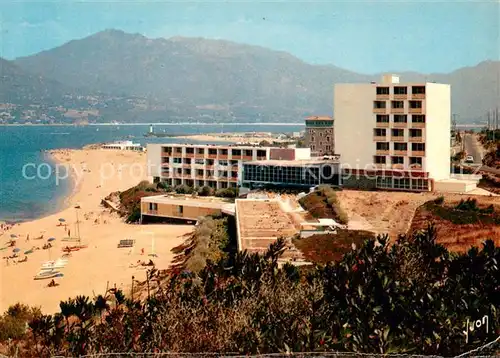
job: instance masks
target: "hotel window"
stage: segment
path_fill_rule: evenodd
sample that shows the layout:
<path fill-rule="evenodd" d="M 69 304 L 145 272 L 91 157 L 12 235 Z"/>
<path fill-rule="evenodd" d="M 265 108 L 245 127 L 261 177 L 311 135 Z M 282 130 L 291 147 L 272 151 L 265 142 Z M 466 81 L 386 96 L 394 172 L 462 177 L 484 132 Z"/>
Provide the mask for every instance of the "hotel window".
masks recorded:
<path fill-rule="evenodd" d="M 406 95 L 407 93 L 407 87 L 396 86 L 395 88 L 394 86 L 394 94 L 397 95 Z"/>
<path fill-rule="evenodd" d="M 412 189 L 417 190 L 428 190 L 428 180 L 426 179 L 412 179 Z"/>
<path fill-rule="evenodd" d="M 404 157 L 400 156 L 392 156 L 391 159 L 391 163 L 394 164 L 404 164 Z"/>
<path fill-rule="evenodd" d="M 379 128 L 375 129 L 374 130 L 374 136 L 381 137 L 385 137 L 386 135 L 386 129 L 382 129 Z"/>
<path fill-rule="evenodd" d="M 422 157 L 410 157 L 410 165 L 421 166 L 422 166 Z"/>
<path fill-rule="evenodd" d="M 202 165 L 203 165 L 205 161 L 203 160 L 205 159 L 195 159 L 195 164 Z"/>
<path fill-rule="evenodd" d="M 389 95 L 389 87 L 377 87 L 376 92 L 377 95 Z"/>
<path fill-rule="evenodd" d="M 232 149 L 231 153 L 232 153 L 233 156 L 240 156 L 241 154 L 241 150 L 237 149 Z"/>
<path fill-rule="evenodd" d="M 330 150 L 330 146 L 328 144 L 326 147 L 327 152 L 328 151 Z"/>
<path fill-rule="evenodd" d="M 410 129 L 409 133 L 410 137 L 415 137 L 419 138 L 417 137 L 422 137 L 422 130 L 420 129 Z"/>
<path fill-rule="evenodd" d="M 392 101 L 391 105 L 393 109 L 394 108 L 404 108 L 404 101 Z"/>
<path fill-rule="evenodd" d="M 427 122 L 425 120 L 425 115 L 412 115 L 412 123 L 423 123 Z"/>
<path fill-rule="evenodd" d="M 183 214 L 183 206 L 181 205 L 177 207 L 178 211 L 177 209 L 178 214 Z"/>
<path fill-rule="evenodd" d="M 331 141 L 330 140 L 330 138 L 328 135 L 326 138 L 327 142 Z"/>
<path fill-rule="evenodd" d="M 408 178 L 394 178 L 394 188 L 397 189 L 410 189 L 410 179 Z"/>
<path fill-rule="evenodd" d="M 389 149 L 389 143 L 387 142 L 377 142 L 376 145 L 376 150 L 388 151 Z"/>
<path fill-rule="evenodd" d="M 407 143 L 394 143 L 394 150 L 397 151 L 407 151 Z"/>
<path fill-rule="evenodd" d="M 374 158 L 374 162 L 377 164 L 386 164 L 386 157 L 384 156 L 375 156 Z"/>
<path fill-rule="evenodd" d="M 422 101 L 418 101 L 412 100 L 413 101 L 409 101 L 409 108 L 415 109 L 422 108 Z"/>
<path fill-rule="evenodd" d="M 252 150 L 245 150 L 244 153 L 245 156 L 253 156 L 253 154 Z"/>
<path fill-rule="evenodd" d="M 391 129 L 391 135 L 394 137 L 404 137 L 404 129 Z"/>
<path fill-rule="evenodd" d="M 157 211 L 158 207 L 158 204 L 156 203 L 149 203 L 149 210 L 152 211 Z"/>
<path fill-rule="evenodd" d="M 412 94 L 425 94 L 425 86 L 413 86 L 412 89 Z"/>
<path fill-rule="evenodd" d="M 175 153 L 182 153 L 182 148 L 180 147 L 176 147 L 175 149 Z"/>
<path fill-rule="evenodd" d="M 394 123 L 407 123 L 407 115 L 394 115 Z"/>
<path fill-rule="evenodd" d="M 379 123 L 388 123 L 389 121 L 389 115 L 376 115 L 376 122 Z"/>
<path fill-rule="evenodd" d="M 425 152 L 425 143 L 412 143 L 412 151 L 418 151 Z"/>
<path fill-rule="evenodd" d="M 382 109 L 386 108 L 386 102 L 384 101 L 374 101 L 374 108 L 377 108 Z"/>
<path fill-rule="evenodd" d="M 384 177 L 377 177 L 376 180 L 376 186 L 380 188 L 392 188 L 392 177 L 388 177 L 382 176 Z"/>
<path fill-rule="evenodd" d="M 176 164 L 181 164 L 182 162 L 182 158 L 178 157 L 174 157 L 176 158 L 173 158 L 173 163 Z"/>
<path fill-rule="evenodd" d="M 204 154 L 204 148 L 197 148 L 196 152 L 198 153 L 196 154 Z"/>
<path fill-rule="evenodd" d="M 209 149 L 208 154 L 211 155 L 215 155 L 217 154 L 217 150 L 215 149 Z"/>

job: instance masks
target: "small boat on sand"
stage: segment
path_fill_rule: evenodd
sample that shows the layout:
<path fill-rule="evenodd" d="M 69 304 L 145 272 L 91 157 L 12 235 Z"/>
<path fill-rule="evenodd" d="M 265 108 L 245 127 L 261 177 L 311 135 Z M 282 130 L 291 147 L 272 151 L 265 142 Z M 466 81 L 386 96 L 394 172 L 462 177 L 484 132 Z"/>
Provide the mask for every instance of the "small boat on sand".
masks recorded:
<path fill-rule="evenodd" d="M 41 265 L 42 270 L 53 269 L 59 268 L 63 268 L 66 266 L 67 262 L 67 260 L 63 260 L 59 259 L 55 261 L 49 261 L 42 263 L 42 267 Z"/>
<path fill-rule="evenodd" d="M 40 271 L 36 276 L 35 274 L 34 280 L 48 279 L 51 278 L 57 277 L 61 274 L 59 271 L 55 270 L 51 269 L 53 270 L 44 270 Z"/>

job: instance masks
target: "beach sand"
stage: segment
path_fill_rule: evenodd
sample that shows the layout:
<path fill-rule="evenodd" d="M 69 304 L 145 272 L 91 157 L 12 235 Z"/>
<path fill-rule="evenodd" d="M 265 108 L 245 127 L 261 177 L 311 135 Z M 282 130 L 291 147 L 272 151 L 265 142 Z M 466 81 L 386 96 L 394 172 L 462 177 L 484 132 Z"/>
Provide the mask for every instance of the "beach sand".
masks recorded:
<path fill-rule="evenodd" d="M 0 263 L 0 313 L 4 312 L 10 305 L 20 302 L 31 305 L 40 306 L 45 313 L 54 313 L 59 311 L 59 302 L 78 295 L 92 296 L 105 293 L 108 281 L 110 287 L 122 288 L 128 293 L 133 275 L 136 280 L 145 280 L 147 270 L 128 267 L 139 260 L 146 261 L 153 260 L 159 270 L 167 268 L 173 256 L 170 250 L 181 243 L 183 235 L 192 231 L 193 227 L 188 225 L 135 225 L 125 224 L 122 218 L 101 206 L 101 200 L 111 192 L 125 190 L 147 179 L 146 164 L 146 154 L 126 151 L 94 149 L 81 150 L 57 150 L 50 153 L 56 161 L 74 167 L 72 172 L 74 187 L 72 193 L 67 199 L 65 209 L 55 214 L 33 221 L 17 224 L 0 236 L 0 248 L 7 246 L 12 233 L 18 235 L 16 246 L 20 249 L 19 258 L 24 258 L 24 252 L 35 246 L 42 247 L 48 238 L 55 237 L 50 250 L 36 250 L 28 255 L 28 262 L 16 263 L 2 259 Z M 59 218 L 64 218 L 72 236 L 76 236 L 76 218 L 78 211 L 81 242 L 89 247 L 72 253 L 65 268 L 60 270 L 65 276 L 55 279 L 59 286 L 50 288 L 46 287 L 51 279 L 36 280 L 32 279 L 39 271 L 42 262 L 56 259 L 62 256 L 62 247 L 74 244 L 60 241 L 68 235 L 64 226 L 59 226 Z M 136 239 L 135 249 L 116 247 L 120 239 Z M 12 255 L 13 247 L 0 251 L 2 257 Z M 158 257 L 149 257 L 153 247 Z M 35 240 L 43 233 L 44 238 Z M 28 233 L 31 240 L 26 241 Z M 77 204 L 81 209 L 74 209 Z"/>

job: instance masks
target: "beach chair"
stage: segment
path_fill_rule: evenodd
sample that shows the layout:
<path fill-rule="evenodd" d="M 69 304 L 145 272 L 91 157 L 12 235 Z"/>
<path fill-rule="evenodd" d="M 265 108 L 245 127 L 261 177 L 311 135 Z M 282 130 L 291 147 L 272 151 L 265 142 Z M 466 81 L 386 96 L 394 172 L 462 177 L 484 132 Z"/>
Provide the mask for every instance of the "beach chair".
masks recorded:
<path fill-rule="evenodd" d="M 123 239 L 125 240 L 120 240 L 119 245 L 118 243 L 118 248 L 129 248 L 134 246 L 135 240 L 131 239 Z"/>

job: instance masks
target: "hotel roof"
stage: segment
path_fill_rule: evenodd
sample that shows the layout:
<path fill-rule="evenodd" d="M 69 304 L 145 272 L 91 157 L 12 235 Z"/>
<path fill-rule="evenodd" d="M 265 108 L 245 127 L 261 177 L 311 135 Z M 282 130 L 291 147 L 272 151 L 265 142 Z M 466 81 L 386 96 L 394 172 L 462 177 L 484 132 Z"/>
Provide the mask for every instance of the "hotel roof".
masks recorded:
<path fill-rule="evenodd" d="M 296 234 L 299 230 L 295 225 L 290 215 L 284 211 L 278 200 L 262 199 L 236 199 L 236 206 L 237 225 L 238 235 L 238 249 L 241 251 L 246 250 L 252 253 L 265 253 L 268 249 L 270 244 L 274 243 L 279 237 L 289 238 Z M 301 254 L 290 243 L 289 248 L 283 255 L 283 258 L 295 257 L 300 258 Z"/>
<path fill-rule="evenodd" d="M 273 166 L 294 167 L 304 166 L 311 165 L 334 164 L 338 164 L 341 162 L 337 159 L 325 159 L 320 158 L 316 159 L 312 159 L 292 160 L 266 160 L 250 161 L 243 163 L 243 165 L 249 165 L 247 164 L 254 165 Z"/>
<path fill-rule="evenodd" d="M 141 198 L 141 202 L 153 203 L 162 204 L 179 205 L 199 207 L 214 208 L 224 209 L 230 211 L 234 211 L 230 209 L 235 207 L 231 200 L 226 199 L 217 197 L 202 197 L 198 196 L 194 197 L 190 195 L 174 195 L 170 194 L 168 195 L 160 195 L 144 197 Z"/>
<path fill-rule="evenodd" d="M 310 116 L 305 118 L 307 119 L 305 120 L 332 120 L 333 122 L 333 118 L 329 116 Z"/>

